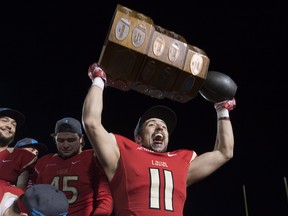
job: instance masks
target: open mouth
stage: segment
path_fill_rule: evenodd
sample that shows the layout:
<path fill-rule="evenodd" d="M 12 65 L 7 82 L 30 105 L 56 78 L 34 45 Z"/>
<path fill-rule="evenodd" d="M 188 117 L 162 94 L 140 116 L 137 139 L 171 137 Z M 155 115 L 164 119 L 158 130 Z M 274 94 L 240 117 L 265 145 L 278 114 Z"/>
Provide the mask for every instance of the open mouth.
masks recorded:
<path fill-rule="evenodd" d="M 155 142 L 159 141 L 163 141 L 164 139 L 164 135 L 161 133 L 156 133 L 155 135 L 154 133 L 153 141 Z"/>

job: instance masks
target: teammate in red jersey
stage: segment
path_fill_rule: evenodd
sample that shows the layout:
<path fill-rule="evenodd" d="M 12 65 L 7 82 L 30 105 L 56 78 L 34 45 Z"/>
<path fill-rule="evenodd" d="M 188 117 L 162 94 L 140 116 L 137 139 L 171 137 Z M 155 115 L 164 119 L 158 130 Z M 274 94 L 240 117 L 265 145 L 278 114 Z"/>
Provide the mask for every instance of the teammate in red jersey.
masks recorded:
<path fill-rule="evenodd" d="M 34 185 L 24 191 L 18 187 L 10 184 L 6 181 L 0 180 L 0 216 L 29 216 L 34 215 L 57 216 L 66 216 L 69 204 L 65 194 L 60 191 L 53 186 L 48 184 L 44 184 Z"/>
<path fill-rule="evenodd" d="M 183 215 L 187 187 L 194 183 L 199 181 L 211 174 L 227 162 L 233 157 L 233 153 L 234 139 L 232 127 L 229 117 L 229 111 L 235 107 L 236 103 L 234 99 L 215 104 L 217 115 L 217 134 L 214 149 L 198 156 L 193 150 L 179 150 L 167 152 L 169 137 L 176 125 L 177 119 L 176 114 L 170 109 L 164 106 L 155 106 L 146 111 L 139 120 L 135 129 L 134 134 L 135 142 L 120 135 L 109 133 L 104 127 L 101 122 L 101 116 L 103 109 L 103 92 L 106 82 L 106 74 L 97 64 L 93 64 L 89 69 L 88 74 L 92 80 L 92 84 L 86 96 L 83 106 L 83 113 L 82 120 L 86 134 L 96 153 L 110 183 L 110 186 L 114 201 L 114 211 L 117 216 L 145 216 L 149 215 L 158 216 L 178 216 Z"/>
<path fill-rule="evenodd" d="M 37 156 L 23 149 L 8 147 L 14 141 L 16 130 L 24 123 L 25 119 L 24 115 L 18 111 L 8 108 L 0 108 L 0 171 L 0 179 L 4 180 L 23 189 L 27 187 L 29 175 L 33 173 L 34 169 L 34 165 L 36 161 Z"/>
<path fill-rule="evenodd" d="M 18 141 L 17 142 L 14 147 L 15 148 L 19 148 L 24 149 L 31 152 L 32 153 L 38 156 L 36 157 L 38 158 L 42 156 L 48 151 L 48 147 L 43 143 L 38 142 L 36 139 L 26 137 Z M 35 173 L 31 173 L 33 174 L 29 176 L 28 185 L 27 183 L 27 188 L 31 186 L 33 184 L 31 178 L 33 178 L 33 175 L 35 175 Z"/>
<path fill-rule="evenodd" d="M 111 192 L 105 175 L 97 159 L 94 155 L 94 151 L 91 149 L 81 150 L 84 146 L 84 137 L 82 130 L 81 123 L 77 120 L 70 117 L 66 117 L 56 122 L 55 133 L 51 134 L 54 137 L 58 152 L 47 154 L 39 158 L 35 166 L 37 175 L 33 177 L 32 182 L 38 183 L 46 183 L 54 185 L 60 190 L 64 192 L 69 202 L 69 216 L 76 216 L 109 215 L 112 213 L 113 205 Z"/>

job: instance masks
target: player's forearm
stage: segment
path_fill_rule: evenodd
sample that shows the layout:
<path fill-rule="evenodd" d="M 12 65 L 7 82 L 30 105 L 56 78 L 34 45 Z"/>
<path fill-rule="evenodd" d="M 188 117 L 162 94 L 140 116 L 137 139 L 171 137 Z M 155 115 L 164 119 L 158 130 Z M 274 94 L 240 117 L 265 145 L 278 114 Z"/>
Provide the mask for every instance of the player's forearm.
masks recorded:
<path fill-rule="evenodd" d="M 97 63 L 93 63 L 95 64 L 90 65 L 88 71 L 88 75 L 92 82 L 92 85 L 89 90 L 86 96 L 83 107 L 82 116 L 82 120 L 84 128 L 84 129 L 89 130 L 90 128 L 90 131 L 95 129 L 96 128 L 101 126 L 101 116 L 103 108 L 103 92 L 105 85 L 107 81 L 106 74 L 102 69 Z"/>
<path fill-rule="evenodd" d="M 232 125 L 230 121 L 231 120 L 218 120 L 217 125 L 217 132 L 216 141 L 214 149 L 220 151 L 224 157 L 225 160 L 229 160 L 233 157 L 234 145 L 234 138 Z"/>
<path fill-rule="evenodd" d="M 234 109 L 236 105 L 236 101 L 234 97 L 232 100 L 228 100 L 216 103 L 214 105 L 217 115 L 217 131 L 216 140 L 215 144 L 214 151 L 219 151 L 223 157 L 224 162 L 231 159 L 233 156 L 234 142 L 234 138 L 232 126 L 230 119 L 230 115 L 229 112 Z"/>
<path fill-rule="evenodd" d="M 18 176 L 16 186 L 24 190 L 25 190 L 28 184 L 29 176 L 29 172 L 26 170 L 24 171 Z"/>
<path fill-rule="evenodd" d="M 89 90 L 88 94 L 87 94 L 84 102 L 83 107 L 82 117 L 83 125 L 85 129 L 93 127 L 97 127 L 98 124 L 101 124 L 101 117 L 103 106 L 102 98 L 103 96 L 103 90 L 100 88 L 94 85 L 92 85 Z"/>

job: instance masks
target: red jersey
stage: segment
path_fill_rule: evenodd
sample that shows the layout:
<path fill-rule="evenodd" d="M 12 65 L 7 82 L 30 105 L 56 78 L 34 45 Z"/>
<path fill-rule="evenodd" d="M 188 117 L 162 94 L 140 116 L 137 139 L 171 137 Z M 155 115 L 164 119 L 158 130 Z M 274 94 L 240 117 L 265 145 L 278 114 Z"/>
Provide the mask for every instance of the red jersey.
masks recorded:
<path fill-rule="evenodd" d="M 186 180 L 189 164 L 196 154 L 193 150 L 179 150 L 171 152 L 161 153 L 154 152 L 141 146 L 138 144 L 120 135 L 115 135 L 120 151 L 121 155 L 118 168 L 113 178 L 110 183 L 110 186 L 114 201 L 114 210 L 117 216 L 148 216 L 179 216 L 183 215 L 185 201 L 186 199 Z"/>
<path fill-rule="evenodd" d="M 9 207 L 12 205 L 14 200 L 24 193 L 25 192 L 21 189 L 3 180 L 0 180 L 0 215 L 3 215 L 4 213 L 7 209 Z"/>
<path fill-rule="evenodd" d="M 110 215 L 113 209 L 112 196 L 110 191 L 109 184 L 103 170 L 98 161 L 94 156 L 94 151 L 90 148 L 89 150 L 85 150 L 78 154 L 72 157 L 64 159 L 58 156 L 58 154 L 47 154 L 39 158 L 35 166 L 37 175 L 33 177 L 32 182 L 37 184 L 44 183 L 53 185 L 64 192 L 69 202 L 69 211 L 68 209 L 69 216 L 75 216 Z"/>
<path fill-rule="evenodd" d="M 12 148 L 10 147 L 0 152 L 0 179 L 4 180 L 8 182 L 13 185 L 16 185 L 18 176 L 24 171 L 27 169 L 30 175 L 34 172 L 34 166 L 37 159 L 37 156 L 30 152 L 24 149 L 18 148 Z"/>

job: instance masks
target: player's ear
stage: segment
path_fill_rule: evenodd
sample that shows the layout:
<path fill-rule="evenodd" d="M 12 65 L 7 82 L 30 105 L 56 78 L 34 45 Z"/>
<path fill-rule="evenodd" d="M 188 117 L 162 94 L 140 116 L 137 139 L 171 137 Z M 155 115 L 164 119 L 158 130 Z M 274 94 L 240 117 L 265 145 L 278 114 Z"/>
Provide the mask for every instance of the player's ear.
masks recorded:
<path fill-rule="evenodd" d="M 141 143 L 142 139 L 142 137 L 138 134 L 136 135 L 135 135 L 134 139 L 135 137 L 135 142 L 139 144 Z"/>
<path fill-rule="evenodd" d="M 85 146 L 85 142 L 84 135 L 81 135 L 79 139 L 80 143 L 82 146 L 83 148 Z"/>

